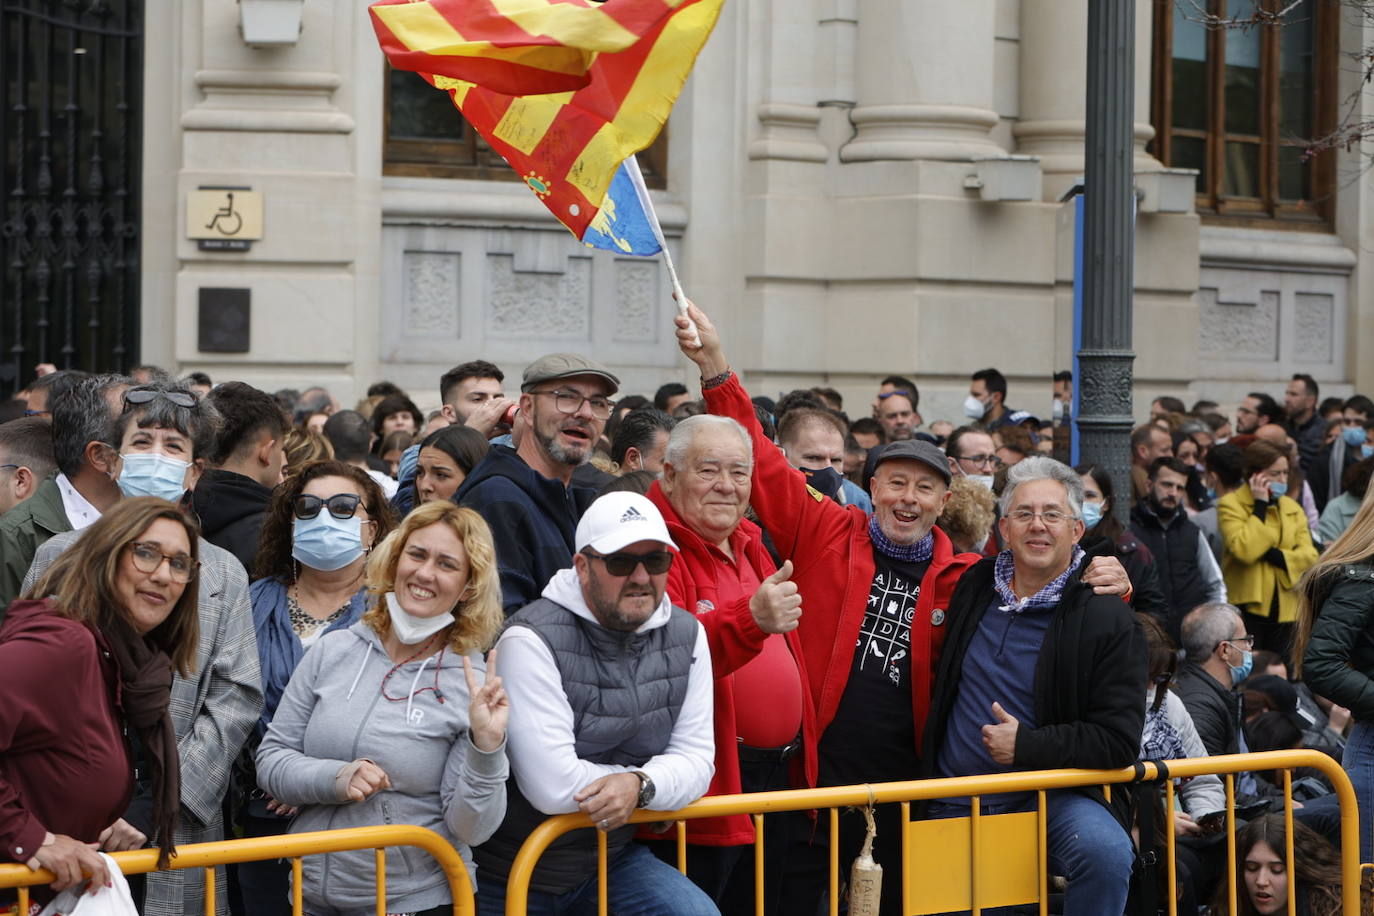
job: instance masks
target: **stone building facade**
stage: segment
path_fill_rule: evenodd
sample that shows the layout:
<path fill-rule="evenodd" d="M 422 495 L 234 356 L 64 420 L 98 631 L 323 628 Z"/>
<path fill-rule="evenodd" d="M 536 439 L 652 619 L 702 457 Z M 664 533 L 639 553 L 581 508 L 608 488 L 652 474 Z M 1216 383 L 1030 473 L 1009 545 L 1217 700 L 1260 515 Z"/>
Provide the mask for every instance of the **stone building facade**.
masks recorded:
<path fill-rule="evenodd" d="M 1083 173 L 1086 0 L 730 0 L 668 124 L 664 188 L 653 192 L 688 292 L 719 320 L 737 365 L 759 394 L 825 382 L 862 406 L 883 374 L 915 374 L 926 419 L 957 418 L 970 371 L 994 364 L 1010 378 L 1012 407 L 1048 410 L 1051 372 L 1071 365 L 1074 207 L 1059 200 Z M 482 356 L 515 374 L 540 352 L 579 349 L 622 370 L 627 393 L 688 377 L 672 342 L 669 288 L 660 263 L 588 250 L 570 236 L 519 182 L 440 176 L 390 161 L 389 77 L 362 4 L 303 0 L 299 40 L 279 47 L 251 47 L 240 38 L 237 3 L 148 0 L 146 38 L 142 359 L 272 387 L 325 384 L 347 403 L 375 378 L 390 378 L 435 406 L 437 377 L 453 363 Z M 1140 189 L 1135 274 L 1136 413 L 1161 392 L 1228 402 L 1257 385 L 1277 394 L 1294 371 L 1310 372 L 1331 393 L 1374 390 L 1374 186 L 1361 176 L 1358 150 L 1327 157 L 1323 180 L 1302 186 L 1311 199 L 1239 215 L 1232 202 L 1192 193 L 1195 178 L 1161 162 L 1156 135 L 1162 72 L 1193 73 L 1184 0 L 1137 0 L 1134 172 Z M 1327 0 L 1311 0 L 1310 50 L 1260 38 L 1251 50 L 1322 71 L 1316 106 L 1359 91 L 1358 74 L 1341 53 L 1374 44 L 1374 28 Z M 264 236 L 247 252 L 201 251 L 185 234 L 186 195 L 204 185 L 249 187 L 264 194 Z M 198 350 L 199 289 L 244 286 L 251 291 L 252 341 L 244 354 Z M 1212 162 L 1228 168 L 1258 148 L 1233 141 L 1220 125 Z M 1231 57 L 1244 58 L 1252 30 L 1237 31 L 1219 78 L 1231 86 Z M 1355 110 L 1374 115 L 1374 96 L 1364 95 Z M 1173 99 L 1185 104 L 1189 87 L 1177 82 Z"/>

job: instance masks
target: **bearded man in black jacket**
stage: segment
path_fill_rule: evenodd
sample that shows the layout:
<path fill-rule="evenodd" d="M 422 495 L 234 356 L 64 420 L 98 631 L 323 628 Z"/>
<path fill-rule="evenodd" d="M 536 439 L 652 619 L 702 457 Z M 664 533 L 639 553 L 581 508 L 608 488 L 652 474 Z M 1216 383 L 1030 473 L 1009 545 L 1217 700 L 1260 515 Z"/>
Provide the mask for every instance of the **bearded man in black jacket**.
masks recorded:
<path fill-rule="evenodd" d="M 1011 468 L 1002 497 L 1000 526 L 1007 550 L 972 567 L 960 578 L 948 610 L 949 626 L 932 697 L 922 760 L 928 776 L 948 777 L 1068 767 L 1113 769 L 1133 764 L 1140 749 L 1147 675 L 1145 638 L 1132 610 L 1118 597 L 1097 594 L 1080 579 L 1088 559 L 1077 543 L 1083 536 L 1081 480 L 1070 468 L 1047 457 L 1029 457 Z M 1135 851 L 1122 812 L 1108 805 L 1100 788 L 1048 792 L 1047 839 L 1050 867 L 1068 879 L 1064 912 L 1068 915 L 1122 913 L 1125 907 Z M 981 811 L 990 814 L 1035 810 L 1034 792 L 983 796 Z M 968 816 L 968 799 L 931 804 L 930 816 Z"/>

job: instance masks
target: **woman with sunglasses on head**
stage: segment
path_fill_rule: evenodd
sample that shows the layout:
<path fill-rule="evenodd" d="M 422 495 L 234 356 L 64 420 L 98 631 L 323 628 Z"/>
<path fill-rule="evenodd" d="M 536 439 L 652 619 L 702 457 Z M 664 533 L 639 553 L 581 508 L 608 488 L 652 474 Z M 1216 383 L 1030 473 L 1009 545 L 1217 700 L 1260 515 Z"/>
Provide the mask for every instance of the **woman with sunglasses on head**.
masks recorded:
<path fill-rule="evenodd" d="M 265 706 L 256 730 L 245 747 L 245 766 L 251 773 L 251 761 L 291 677 L 306 651 L 327 632 L 344 629 L 359 621 L 366 608 L 364 572 L 368 551 L 387 536 L 393 527 L 393 516 L 377 484 L 361 469 L 333 460 L 309 464 L 277 488 L 263 525 L 253 584 L 250 588 Z M 275 861 L 240 864 L 238 871 L 245 907 L 251 912 L 287 912 L 289 866 Z M 238 801 L 239 822 L 246 836 L 269 836 L 286 832 L 292 810 L 253 788 L 254 779 L 247 779 L 248 798 Z"/>
<path fill-rule="evenodd" d="M 91 880 L 92 892 L 108 881 L 105 866 L 92 847 L 107 842 L 135 796 L 134 759 L 124 737 L 127 730 L 136 736 L 158 836 L 171 837 L 178 817 L 180 773 L 176 740 L 168 709 L 174 670 L 187 674 L 194 665 L 198 634 L 197 589 L 187 586 L 196 576 L 198 545 L 195 527 L 169 502 L 145 498 L 120 501 L 91 526 L 7 612 L 0 639 L 0 846 L 8 859 L 56 873 L 55 891 Z M 159 867 L 166 867 L 172 844 L 166 842 L 159 854 Z"/>
<path fill-rule="evenodd" d="M 367 568 L 370 607 L 361 620 L 343 631 L 326 634 L 306 655 L 291 680 L 257 756 L 258 782 L 270 796 L 300 808 L 291 832 L 398 823 L 432 828 L 454 845 L 473 872 L 470 848 L 492 836 L 505 814 L 507 699 L 496 672 L 496 652 L 484 664 L 481 652 L 492 643 L 503 622 L 494 547 L 487 524 L 473 511 L 442 500 L 416 508 L 371 555 Z M 371 912 L 376 902 L 377 877 L 371 850 L 306 858 L 303 870 L 304 911 L 311 916 Z M 387 912 L 438 914 L 453 911 L 448 881 L 433 859 L 402 849 L 387 857 Z"/>

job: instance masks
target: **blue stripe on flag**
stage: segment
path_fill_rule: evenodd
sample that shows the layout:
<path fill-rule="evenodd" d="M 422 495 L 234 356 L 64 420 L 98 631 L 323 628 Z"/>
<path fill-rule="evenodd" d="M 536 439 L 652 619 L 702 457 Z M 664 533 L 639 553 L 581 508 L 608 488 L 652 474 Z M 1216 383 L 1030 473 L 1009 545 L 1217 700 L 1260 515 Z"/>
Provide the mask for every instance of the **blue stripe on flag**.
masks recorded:
<path fill-rule="evenodd" d="M 614 177 L 606 199 L 597 215 L 585 232 L 582 240 L 587 246 L 626 254 L 646 256 L 657 254 L 661 248 L 647 214 L 623 163 Z"/>

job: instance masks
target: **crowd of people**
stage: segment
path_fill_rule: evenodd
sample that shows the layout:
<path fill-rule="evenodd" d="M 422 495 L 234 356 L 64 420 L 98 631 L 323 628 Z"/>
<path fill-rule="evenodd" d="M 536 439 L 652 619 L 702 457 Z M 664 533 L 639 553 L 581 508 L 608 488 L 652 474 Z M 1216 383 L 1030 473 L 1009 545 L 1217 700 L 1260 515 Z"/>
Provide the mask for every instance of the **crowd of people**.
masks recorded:
<path fill-rule="evenodd" d="M 1308 746 L 1342 760 L 1359 796 L 1362 862 L 1374 859 L 1374 506 L 1374 403 L 1362 396 L 1322 402 L 1311 377 L 1296 375 L 1281 399 L 1256 391 L 1226 416 L 1215 402 L 1159 398 L 1131 439 L 1129 491 L 1099 465 L 1066 463 L 1073 377 L 1056 373 L 1048 419 L 1008 407 L 1008 380 L 994 368 L 972 373 L 960 423 L 922 418 L 916 381 L 893 374 L 854 418 L 831 387 L 751 398 L 707 314 L 693 305 L 677 325 L 680 349 L 700 373 L 700 397 L 679 383 L 627 397 L 614 370 L 581 354 L 551 353 L 528 365 L 510 396 L 500 367 L 474 359 L 442 375 L 433 413 L 385 381 L 349 410 L 322 388 L 271 393 L 194 373 L 179 381 L 148 365 L 126 376 L 46 371 L 0 412 L 0 830 L 6 857 L 58 876 L 50 891 L 108 881 L 102 852 L 157 846 L 161 864 L 183 843 L 381 824 L 424 825 L 450 841 L 467 865 L 483 916 L 505 913 L 507 880 L 520 845 L 546 816 L 582 811 L 605 839 L 612 914 L 754 913 L 756 822 L 744 814 L 688 821 L 686 876 L 665 823 L 629 823 L 636 809 L 670 811 L 708 795 L 1070 767 L 1119 769 L 1137 762 Z M 1267 912 L 1338 913 L 1340 809 L 1319 770 L 1293 773 L 1295 857 L 1289 874 L 1282 776 L 1259 770 L 1236 779 L 1235 884 L 1227 882 L 1226 794 L 1216 776 L 1184 782 L 1169 812 L 1159 791 L 1054 790 L 1045 794 L 1046 863 L 1064 881 L 1060 912 L 1095 915 L 1153 911 L 1165 818 L 1177 835 L 1178 912 Z M 827 907 L 831 835 L 809 812 L 765 817 L 763 912 L 810 915 Z M 530 884 L 529 913 L 585 913 L 596 904 L 596 831 L 565 834 L 540 859 Z M 368 852 L 308 856 L 299 880 L 311 916 L 371 912 L 379 879 Z M 387 857 L 387 912 L 428 915 L 450 909 L 449 882 L 436 862 L 406 849 Z M 218 913 L 289 913 L 291 866 L 269 859 L 219 874 Z M 897 806 L 841 813 L 837 853 L 843 877 L 863 845 L 898 874 L 904 829 Z M 143 914 L 201 912 L 206 893 L 201 871 L 158 870 L 130 883 Z M 1036 794 L 982 795 L 984 816 L 1035 810 Z M 918 818 L 969 817 L 972 800 L 954 797 L 918 806 Z M 887 880 L 879 912 L 902 913 L 900 880 Z"/>

